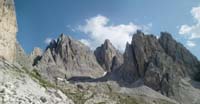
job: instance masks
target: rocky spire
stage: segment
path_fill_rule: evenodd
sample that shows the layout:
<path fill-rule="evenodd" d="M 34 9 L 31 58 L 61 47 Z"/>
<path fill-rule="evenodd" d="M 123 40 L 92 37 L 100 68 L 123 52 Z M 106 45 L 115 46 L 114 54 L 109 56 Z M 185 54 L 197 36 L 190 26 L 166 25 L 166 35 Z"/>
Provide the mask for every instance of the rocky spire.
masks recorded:
<path fill-rule="evenodd" d="M 43 52 L 41 48 L 37 47 L 35 47 L 32 52 L 31 55 L 31 57 L 35 58 L 35 57 L 39 56 L 43 56 L 42 55 Z"/>
<path fill-rule="evenodd" d="M 114 73 L 110 75 L 117 80 L 123 80 L 122 82 L 134 83 L 135 82 L 140 79 L 142 79 L 142 82 L 146 85 L 157 91 L 159 91 L 163 94 L 167 96 L 169 96 L 173 95 L 174 86 L 175 82 L 177 82 L 182 78 L 190 74 L 190 71 L 195 72 L 189 68 L 191 67 L 187 67 L 190 62 L 193 66 L 193 64 L 198 63 L 198 60 L 182 45 L 174 40 L 171 35 L 170 35 L 166 33 L 161 33 L 161 38 L 159 39 L 152 35 L 146 35 L 140 31 L 133 35 L 133 36 L 131 44 L 127 43 L 126 48 L 124 55 L 124 62 L 121 67 L 114 72 Z M 196 69 L 195 64 L 192 68 Z"/>
<path fill-rule="evenodd" d="M 57 41 L 54 40 L 48 45 L 46 50 L 42 56 L 41 59 L 36 66 L 40 69 L 41 73 L 49 80 L 53 80 L 54 77 L 59 77 L 63 78 L 65 77 L 80 76 L 99 77 L 102 75 L 103 75 L 103 69 L 99 66 L 93 53 L 89 48 L 80 42 L 73 39 L 69 36 L 67 36 L 63 34 L 62 34 L 58 37 Z"/>
<path fill-rule="evenodd" d="M 35 47 L 32 52 L 30 56 L 31 61 L 32 61 L 31 63 L 34 67 L 37 63 L 39 59 L 40 60 L 43 53 L 42 49 L 38 47 Z"/>
<path fill-rule="evenodd" d="M 189 69 L 191 70 L 185 70 L 187 74 L 191 75 L 189 76 L 194 76 L 194 74 L 198 72 L 198 69 L 195 67 L 199 65 L 199 62 L 197 58 L 193 55 L 192 54 L 189 50 L 184 47 L 183 45 L 172 38 L 171 34 L 170 34 L 166 32 L 161 32 L 161 37 L 159 38 L 159 42 L 167 54 L 172 57 L 174 61 L 183 65 Z"/>
<path fill-rule="evenodd" d="M 106 71 L 110 72 L 110 71 L 115 69 L 120 66 L 123 62 L 123 58 L 121 53 L 114 47 L 110 41 L 111 40 L 106 39 L 104 43 L 105 44 L 103 44 L 94 51 L 94 53 L 98 62 L 103 68 Z"/>
<path fill-rule="evenodd" d="M 14 1 L 12 0 L 0 0 L 0 32 L 1 30 L 0 35 L 0 56 L 11 62 L 15 61 L 16 45 L 15 47 L 16 41 L 16 39 L 17 25 L 15 12 Z"/>

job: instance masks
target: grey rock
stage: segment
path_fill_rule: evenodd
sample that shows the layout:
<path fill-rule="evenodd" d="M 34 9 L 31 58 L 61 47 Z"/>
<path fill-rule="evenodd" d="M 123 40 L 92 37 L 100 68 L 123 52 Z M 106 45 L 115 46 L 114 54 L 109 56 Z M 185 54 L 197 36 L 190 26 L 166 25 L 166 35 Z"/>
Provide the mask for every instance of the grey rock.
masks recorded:
<path fill-rule="evenodd" d="M 111 73 L 111 78 L 114 78 L 114 80 L 118 80 L 127 82 L 131 83 L 136 81 L 140 77 L 139 74 L 137 67 L 135 63 L 137 63 L 134 61 L 136 61 L 134 57 L 133 47 L 128 43 L 127 42 L 125 51 L 124 56 L 124 62 L 120 68 Z"/>
<path fill-rule="evenodd" d="M 92 51 L 86 46 L 80 42 L 75 40 L 68 36 L 66 36 L 63 34 L 61 34 L 59 38 L 57 40 L 53 40 L 48 46 L 42 56 L 37 65 L 36 65 L 39 70 L 43 76 L 49 80 L 53 81 L 55 78 L 56 77 L 64 78 L 68 77 L 67 78 L 74 76 L 82 76 L 99 77 L 103 75 L 103 70 L 99 64 L 98 64 L 94 55 Z"/>
<path fill-rule="evenodd" d="M 108 40 L 105 40 L 104 44 L 103 44 L 94 51 L 94 53 L 98 62 L 103 68 L 105 71 L 110 72 L 112 71 L 110 70 L 113 70 L 119 67 L 123 62 L 123 55 L 113 46 L 111 42 L 107 39 Z"/>
<path fill-rule="evenodd" d="M 174 88 L 175 81 L 177 81 L 185 77 L 187 73 L 186 70 L 190 70 L 189 69 L 180 63 L 176 62 L 178 61 L 173 60 L 173 57 L 167 53 L 156 37 L 152 35 L 146 35 L 140 31 L 137 32 L 137 33 L 133 35 L 132 42 L 131 44 L 127 44 L 126 49 L 124 55 L 124 62 L 120 68 L 111 74 L 111 78 L 113 78 L 121 82 L 135 83 L 138 80 L 143 79 L 144 84 L 157 91 L 158 91 L 167 96 L 173 96 Z"/>
<path fill-rule="evenodd" d="M 149 60 L 150 65 L 149 63 L 148 65 L 145 73 L 144 82 L 145 84 L 150 87 L 154 89 L 154 90 L 161 91 L 161 93 L 166 94 L 168 96 L 172 96 L 173 94 L 173 88 L 175 81 L 178 81 L 179 79 L 184 77 L 183 67 L 182 68 L 179 64 L 175 63 L 171 57 L 164 53 L 157 53 L 154 57 L 153 55 L 151 60 Z M 153 80 L 148 80 L 148 78 L 152 79 Z M 156 85 L 156 84 L 160 86 L 159 87 L 157 86 Z M 149 77 L 150 75 L 151 73 L 151 77 Z M 159 77 L 159 81 L 158 79 Z"/>
<path fill-rule="evenodd" d="M 198 59 L 193 55 L 192 54 L 189 50 L 186 49 L 183 45 L 172 38 L 171 34 L 170 34 L 166 32 L 161 32 L 161 37 L 159 38 L 159 42 L 167 54 L 172 57 L 174 61 L 186 67 L 189 70 L 185 70 L 185 73 L 189 75 L 190 76 L 195 76 L 193 75 L 199 71 L 197 68 L 196 68 L 199 63 Z"/>
<path fill-rule="evenodd" d="M 0 103 L 3 104 L 43 104 L 41 103 L 48 104 L 57 104 L 55 103 L 62 104 L 74 104 L 74 102 L 70 99 L 58 89 L 46 87 L 41 86 L 41 83 L 37 81 L 39 80 L 35 78 L 24 72 L 26 71 L 20 65 L 16 66 L 16 65 L 4 60 L 2 60 L 0 59 L 0 92 L 1 90 L 0 97 Z M 64 96 L 62 98 L 55 96 L 59 94 Z M 56 91 L 49 91 L 49 89 L 54 90 Z"/>
<path fill-rule="evenodd" d="M 164 50 L 163 50 L 155 36 L 151 35 L 145 35 L 140 31 L 137 32 L 137 33 L 133 35 L 132 42 L 133 43 L 129 44 L 127 42 L 126 49 L 124 55 L 124 62 L 120 69 L 118 70 L 121 70 L 117 72 L 119 76 L 122 76 L 122 78 L 130 83 L 132 83 L 141 78 L 144 78 L 145 76 L 145 72 L 147 71 L 147 67 L 153 55 L 155 55 L 160 52 L 164 52 Z"/>
<path fill-rule="evenodd" d="M 162 75 L 161 77 L 159 70 L 156 66 L 155 67 L 153 63 L 149 63 L 151 64 L 149 65 L 145 74 L 144 80 L 144 84 L 157 91 L 159 91 L 161 87 L 161 79 Z"/>
<path fill-rule="evenodd" d="M 132 43 L 133 50 L 135 61 L 136 59 L 135 63 L 136 62 L 135 64 L 137 64 L 137 69 L 139 69 L 139 75 L 142 77 L 144 77 L 146 65 L 147 65 L 149 60 L 151 57 L 152 56 L 158 52 L 164 52 L 162 48 L 157 40 L 155 36 L 151 35 L 145 35 L 140 31 L 138 31 L 134 36 L 133 34 Z"/>
<path fill-rule="evenodd" d="M 47 101 L 48 100 L 44 97 L 40 97 L 40 101 L 41 99 L 42 103 L 46 103 Z"/>
<path fill-rule="evenodd" d="M 25 52 L 19 43 L 20 42 L 16 42 L 16 54 L 15 52 L 16 57 L 15 58 L 15 62 L 23 66 L 24 67 L 25 67 L 30 70 L 32 69 L 32 63 L 31 59 Z"/>
<path fill-rule="evenodd" d="M 17 25 L 16 16 L 15 11 L 14 0 L 0 0 L 0 32 L 1 30 L 0 35 L 0 57 L 3 57 L 5 59 L 11 61 L 9 62 L 14 62 L 16 56 L 15 55 L 16 45 L 15 47 L 16 39 L 16 34 L 18 30 Z"/>
<path fill-rule="evenodd" d="M 111 71 L 113 71 L 121 67 L 123 58 L 121 57 L 114 56 L 112 62 Z"/>
<path fill-rule="evenodd" d="M 38 60 L 40 60 L 43 53 L 42 49 L 41 49 L 37 47 L 35 47 L 30 55 L 30 57 L 32 61 L 32 65 L 35 66 L 37 64 Z"/>

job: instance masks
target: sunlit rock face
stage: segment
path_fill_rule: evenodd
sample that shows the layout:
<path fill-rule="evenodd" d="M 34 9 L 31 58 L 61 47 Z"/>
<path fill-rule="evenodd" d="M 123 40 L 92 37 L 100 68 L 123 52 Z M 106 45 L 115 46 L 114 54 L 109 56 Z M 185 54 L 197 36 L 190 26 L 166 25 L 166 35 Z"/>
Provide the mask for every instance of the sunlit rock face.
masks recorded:
<path fill-rule="evenodd" d="M 82 76 L 87 77 L 87 76 L 95 78 L 97 77 L 101 77 L 102 76 L 104 71 L 98 63 L 93 52 L 94 51 L 91 51 L 89 47 L 86 46 L 80 42 L 76 40 L 75 40 L 69 36 L 67 36 L 63 34 L 61 34 L 58 38 L 57 40 L 52 40 L 50 44 L 49 44 L 39 60 L 38 61 L 36 65 L 35 65 L 46 79 L 52 81 L 53 81 L 55 77 L 65 78 L 66 77 L 70 78 L 71 77 L 78 76 Z"/>
<path fill-rule="evenodd" d="M 198 71 L 197 65 L 199 64 L 199 63 L 196 57 L 189 52 L 184 46 L 176 41 L 170 34 L 166 32 L 162 32 L 160 37 L 158 40 L 154 35 L 146 34 L 142 33 L 144 32 L 138 31 L 133 36 L 131 44 L 127 43 L 126 48 L 124 55 L 124 63 L 121 65 L 122 66 L 110 74 L 111 78 L 120 82 L 128 82 L 129 84 L 137 82 L 142 80 L 142 83 L 147 86 L 155 90 L 160 92 L 164 95 L 169 96 L 174 96 L 176 92 L 175 90 L 178 89 L 176 85 L 178 84 L 180 79 L 186 78 L 190 78 L 193 79 L 193 78 Z"/>
<path fill-rule="evenodd" d="M 110 71 L 114 70 L 120 66 L 123 62 L 123 55 L 114 47 L 110 41 L 110 40 L 107 39 L 101 46 L 97 47 L 95 51 L 94 52 L 95 55 L 98 62 L 106 72 L 112 72 Z"/>
<path fill-rule="evenodd" d="M 16 46 L 15 47 L 16 39 L 17 26 L 16 17 L 14 3 L 14 1 L 12 0 L 0 0 L 0 56 L 7 60 L 11 62 L 13 62 L 15 58 L 15 54 Z"/>

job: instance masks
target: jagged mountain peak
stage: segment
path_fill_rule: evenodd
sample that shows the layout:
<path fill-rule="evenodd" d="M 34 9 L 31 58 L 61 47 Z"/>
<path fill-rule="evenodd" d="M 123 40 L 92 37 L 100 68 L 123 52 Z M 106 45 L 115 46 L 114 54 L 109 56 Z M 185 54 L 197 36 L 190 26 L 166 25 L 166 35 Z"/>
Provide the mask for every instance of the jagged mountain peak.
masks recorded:
<path fill-rule="evenodd" d="M 37 63 L 39 59 L 40 60 L 41 57 L 43 53 L 43 50 L 42 49 L 38 47 L 34 47 L 34 48 L 30 55 L 30 57 L 32 62 L 31 63 L 34 67 Z"/>
<path fill-rule="evenodd" d="M 52 39 L 47 47 L 48 48 L 55 48 L 58 44 L 62 44 L 67 43 L 73 39 L 68 35 L 65 35 L 63 32 L 62 35 L 61 33 L 57 39 Z"/>
<path fill-rule="evenodd" d="M 137 30 L 135 34 L 139 35 L 144 36 L 144 32 L 141 31 L 143 30 Z"/>
<path fill-rule="evenodd" d="M 124 82 L 133 83 L 137 81 L 138 80 L 142 79 L 144 84 L 148 86 L 157 91 L 159 91 L 163 94 L 167 96 L 173 96 L 174 90 L 178 88 L 174 87 L 181 78 L 184 78 L 188 76 L 193 79 L 194 75 L 190 73 L 198 73 L 196 65 L 199 63 L 197 59 L 181 44 L 174 39 L 173 38 L 171 34 L 167 32 L 161 32 L 161 37 L 158 39 L 153 35 L 144 34 L 143 32 L 139 31 L 133 35 L 133 36 L 131 44 L 127 43 L 124 55 L 124 62 L 121 67 L 117 69 L 114 73 L 110 74 L 112 79 Z"/>
<path fill-rule="evenodd" d="M 71 41 L 72 39 L 73 38 L 69 35 L 65 35 L 64 33 L 60 33 L 62 34 L 58 37 L 57 42 L 67 41 Z"/>
<path fill-rule="evenodd" d="M 123 60 L 122 54 L 114 47 L 110 41 L 111 40 L 106 39 L 104 43 L 99 47 L 98 46 L 94 52 L 95 55 L 98 62 L 103 68 L 106 71 L 111 72 L 109 71 L 113 70 L 118 67 L 122 64 Z M 114 62 L 114 61 L 118 61 L 119 62 Z"/>
<path fill-rule="evenodd" d="M 174 61 L 180 64 L 185 67 L 186 67 L 185 73 L 189 75 L 190 77 L 196 75 L 194 74 L 198 72 L 198 69 L 196 67 L 199 63 L 198 59 L 186 48 L 180 43 L 175 40 L 170 33 L 165 32 L 161 32 L 161 37 L 159 38 L 159 42 L 160 44 L 163 48 L 166 54 L 170 56 Z"/>
<path fill-rule="evenodd" d="M 168 32 L 163 32 L 159 33 L 161 34 L 160 38 L 171 39 L 169 40 L 173 39 L 172 35 Z"/>
<path fill-rule="evenodd" d="M 32 50 L 31 55 L 36 56 L 41 56 L 43 52 L 41 48 L 37 47 L 34 47 L 33 52 Z"/>
<path fill-rule="evenodd" d="M 106 39 L 102 45 L 101 44 L 102 49 L 107 50 L 114 51 L 118 51 L 113 45 L 109 39 Z M 98 47 L 97 46 L 97 48 L 98 48 Z"/>
<path fill-rule="evenodd" d="M 103 69 L 99 66 L 93 53 L 89 48 L 80 42 L 76 40 L 75 40 L 69 36 L 67 36 L 63 34 L 62 34 L 58 37 L 57 41 L 53 40 L 48 46 L 46 50 L 42 56 L 40 61 L 37 65 L 41 72 L 47 79 L 49 79 L 53 80 L 53 77 L 59 77 L 64 78 L 65 76 L 70 77 L 77 76 L 81 76 L 100 77 L 102 74 L 103 76 Z"/>
<path fill-rule="evenodd" d="M 111 40 L 107 39 L 104 41 L 104 46 L 108 47 L 106 48 L 110 47 L 114 47 L 110 41 Z"/>

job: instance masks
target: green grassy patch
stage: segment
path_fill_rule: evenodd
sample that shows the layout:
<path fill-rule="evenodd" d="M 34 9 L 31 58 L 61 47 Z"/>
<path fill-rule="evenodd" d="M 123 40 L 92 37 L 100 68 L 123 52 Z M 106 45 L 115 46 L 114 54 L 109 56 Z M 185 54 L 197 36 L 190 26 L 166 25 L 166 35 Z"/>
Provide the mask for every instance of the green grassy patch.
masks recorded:
<path fill-rule="evenodd" d="M 56 85 L 53 84 L 48 81 L 44 80 L 36 69 L 34 69 L 31 71 L 30 72 L 27 68 L 23 67 L 23 69 L 25 72 L 26 73 L 32 78 L 33 78 L 33 79 L 38 81 L 40 85 L 46 88 L 47 87 L 56 88 Z"/>
<path fill-rule="evenodd" d="M 75 104 L 83 104 L 90 98 L 86 99 L 84 97 L 84 93 L 77 90 L 76 93 L 72 93 L 68 90 L 65 90 L 65 89 L 55 85 L 55 84 L 50 83 L 50 82 L 43 79 L 42 78 L 39 72 L 35 69 L 34 69 L 31 71 L 27 70 L 27 68 L 23 67 L 23 69 L 25 72 L 26 73 L 33 79 L 38 81 L 40 85 L 46 88 L 49 87 L 57 89 L 61 91 L 67 96 L 74 101 Z"/>

